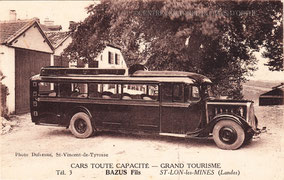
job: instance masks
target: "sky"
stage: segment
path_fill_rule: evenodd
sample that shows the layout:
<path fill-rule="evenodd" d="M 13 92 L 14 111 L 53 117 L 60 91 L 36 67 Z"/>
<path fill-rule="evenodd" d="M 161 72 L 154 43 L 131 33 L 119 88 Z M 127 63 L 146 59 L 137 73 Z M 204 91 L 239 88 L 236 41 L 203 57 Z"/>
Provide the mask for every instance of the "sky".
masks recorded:
<path fill-rule="evenodd" d="M 9 10 L 16 10 L 17 15 L 17 19 L 29 19 L 34 17 L 38 17 L 42 24 L 46 17 L 50 19 L 50 20 L 54 20 L 54 25 L 61 25 L 63 28 L 63 30 L 68 30 L 69 25 L 69 21 L 74 21 L 76 22 L 83 21 L 88 15 L 85 7 L 95 2 L 91 0 L 79 1 L 49 1 L 0 1 L 0 19 L 1 21 L 5 20 L 9 20 Z"/>
<path fill-rule="evenodd" d="M 44 18 L 49 18 L 50 20 L 54 20 L 54 25 L 61 25 L 63 28 L 63 30 L 68 30 L 69 25 L 69 21 L 74 21 L 76 22 L 83 21 L 88 15 L 85 7 L 95 2 L 92 0 L 78 1 L 79 0 L 67 1 L 54 1 L 56 0 L 50 1 L 4 1 L 0 0 L 0 21 L 9 20 L 9 10 L 16 10 L 17 15 L 17 19 L 29 19 L 34 17 L 38 17 L 43 24 Z M 258 65 L 258 70 L 255 72 L 253 77 L 249 77 L 249 79 L 271 81 L 280 81 L 284 82 L 284 72 L 273 72 L 269 71 L 267 66 L 264 66 L 266 60 L 260 56 L 260 52 L 256 56 L 259 61 Z"/>
<path fill-rule="evenodd" d="M 268 69 L 268 66 L 263 65 L 268 62 L 267 61 L 265 58 L 261 57 L 261 53 L 255 53 L 255 55 L 258 61 L 257 68 L 258 66 L 258 70 L 254 72 L 252 77 L 248 77 L 248 79 L 255 80 L 273 81 L 277 81 L 282 82 L 284 83 L 284 72 L 274 71 L 273 72 Z"/>

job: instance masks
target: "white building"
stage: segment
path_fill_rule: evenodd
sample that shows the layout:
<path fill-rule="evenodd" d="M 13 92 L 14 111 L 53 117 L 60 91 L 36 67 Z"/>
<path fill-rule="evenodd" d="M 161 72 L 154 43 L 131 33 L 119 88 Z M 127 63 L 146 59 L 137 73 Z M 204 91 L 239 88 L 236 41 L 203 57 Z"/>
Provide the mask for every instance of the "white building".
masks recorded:
<path fill-rule="evenodd" d="M 41 67 L 45 66 L 49 66 L 51 62 L 53 51 L 53 47 L 43 31 L 42 30 L 37 20 L 36 19 L 24 20 L 20 20 L 12 19 L 9 21 L 0 22 L 0 68 L 4 76 L 7 77 L 1 82 L 8 87 L 9 94 L 7 97 L 7 105 L 9 113 L 22 113 L 29 112 L 29 78 L 34 75 L 39 73 Z"/>
<path fill-rule="evenodd" d="M 105 49 L 98 55 L 96 59 L 98 62 L 98 68 L 103 68 L 101 69 L 108 68 L 125 69 L 127 69 L 127 65 L 126 65 L 125 61 L 121 52 L 121 49 L 115 46 L 111 45 L 107 45 Z"/>
<path fill-rule="evenodd" d="M 45 24 L 43 25 L 39 23 L 39 19 L 35 18 L 26 20 L 16 20 L 16 12 L 11 9 L 10 14 L 11 19 L 8 21 L 4 21 L 0 22 L 0 69 L 5 77 L 1 82 L 8 87 L 9 95 L 8 94 L 6 104 L 9 114 L 17 114 L 29 112 L 29 80 L 31 76 L 39 73 L 41 67 L 48 66 L 57 66 L 68 65 L 68 61 L 64 61 L 62 55 L 63 51 L 72 41 L 71 34 L 68 32 L 60 32 L 61 26 L 53 25 L 53 23 Z M 127 73 L 127 66 L 119 48 L 108 44 L 105 49 L 94 59 L 94 62 L 84 66 L 89 67 L 112 69 L 110 68 L 125 69 Z"/>
<path fill-rule="evenodd" d="M 126 71 L 126 76 L 128 73 L 128 68 L 123 56 L 121 52 L 121 49 L 118 47 L 111 45 L 107 44 L 105 48 L 94 60 L 94 61 L 88 64 L 80 64 L 76 62 L 71 62 L 69 63 L 69 67 L 73 68 L 80 67 L 91 68 L 110 69 L 125 69 Z"/>

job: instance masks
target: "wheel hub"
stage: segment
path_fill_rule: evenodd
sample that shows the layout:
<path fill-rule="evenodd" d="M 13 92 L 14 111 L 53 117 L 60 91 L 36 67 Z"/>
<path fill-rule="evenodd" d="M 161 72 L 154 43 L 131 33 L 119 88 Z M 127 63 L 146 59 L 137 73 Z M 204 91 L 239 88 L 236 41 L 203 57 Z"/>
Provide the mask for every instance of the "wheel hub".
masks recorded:
<path fill-rule="evenodd" d="M 222 127 L 219 132 L 219 137 L 221 141 L 227 144 L 233 144 L 237 139 L 237 133 L 235 129 L 231 127 Z"/>
<path fill-rule="evenodd" d="M 83 134 L 85 131 L 86 133 L 87 127 L 87 125 L 85 121 L 81 119 L 79 119 L 75 121 L 75 128 L 77 132 Z"/>

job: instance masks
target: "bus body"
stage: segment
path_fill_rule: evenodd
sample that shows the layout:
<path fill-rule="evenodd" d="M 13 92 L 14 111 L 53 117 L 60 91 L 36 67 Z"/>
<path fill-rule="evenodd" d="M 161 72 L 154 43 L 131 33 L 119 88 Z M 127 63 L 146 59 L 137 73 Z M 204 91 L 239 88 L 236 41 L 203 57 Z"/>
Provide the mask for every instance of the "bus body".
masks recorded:
<path fill-rule="evenodd" d="M 72 133 L 79 138 L 86 138 L 90 136 L 95 132 L 101 130 L 108 130 L 132 132 L 142 132 L 152 133 L 169 136 L 186 137 L 209 137 L 213 135 L 214 140 L 219 148 L 226 149 L 237 149 L 245 142 L 251 140 L 252 136 L 257 133 L 257 121 L 254 114 L 253 101 L 217 100 L 210 97 L 210 89 L 212 82 L 205 76 L 193 73 L 176 71 L 138 71 L 129 76 L 122 75 L 123 71 L 118 71 L 114 72 L 110 70 L 106 71 L 95 69 L 88 70 L 63 68 L 42 68 L 41 74 L 33 76 L 30 80 L 30 105 L 32 121 L 38 125 L 51 125 L 69 127 Z"/>

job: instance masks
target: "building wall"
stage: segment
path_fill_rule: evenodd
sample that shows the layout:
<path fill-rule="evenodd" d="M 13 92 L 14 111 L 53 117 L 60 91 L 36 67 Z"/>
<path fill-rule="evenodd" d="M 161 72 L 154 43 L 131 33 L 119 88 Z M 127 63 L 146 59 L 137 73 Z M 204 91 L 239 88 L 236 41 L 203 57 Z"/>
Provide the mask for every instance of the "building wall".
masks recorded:
<path fill-rule="evenodd" d="M 108 46 L 106 46 L 106 47 L 95 59 L 98 63 L 98 67 L 96 68 L 105 69 L 124 69 L 126 70 L 126 74 L 124 75 L 128 75 L 128 68 L 120 49 Z M 69 62 L 69 66 L 70 68 L 74 68 L 77 67 L 78 63 L 76 62 Z M 112 53 L 113 58 L 113 62 L 109 62 L 109 54 Z M 118 55 L 119 57 L 119 61 L 117 64 L 115 61 L 115 56 Z M 86 68 L 90 67 L 90 65 L 86 64 L 83 66 Z"/>
<path fill-rule="evenodd" d="M 45 66 L 49 66 L 50 64 L 50 56 L 52 56 L 48 53 L 31 50 L 23 49 L 19 48 L 15 48 L 15 95 L 16 99 L 15 112 L 17 114 L 25 113 L 29 112 L 30 108 L 28 107 L 30 106 L 29 101 L 30 94 L 29 83 L 30 78 L 34 75 L 39 74 L 41 68 Z"/>
<path fill-rule="evenodd" d="M 15 112 L 15 49 L 13 48 L 1 45 L 0 46 L 0 68 L 4 76 L 6 76 L 2 81 L 2 83 L 6 85 L 8 88 L 9 94 L 7 97 L 7 106 L 10 114 Z"/>
<path fill-rule="evenodd" d="M 98 55 L 96 59 L 98 62 L 98 68 L 103 68 L 101 69 L 108 68 L 123 69 L 127 69 L 127 66 L 124 59 L 122 54 L 120 50 L 119 49 L 108 46 L 106 46 L 106 47 L 102 52 L 102 53 Z M 112 53 L 113 55 L 113 61 L 111 64 L 109 61 L 109 53 Z M 119 57 L 119 59 L 120 59 L 118 64 L 115 63 L 115 57 L 116 53 Z"/>
<path fill-rule="evenodd" d="M 68 47 L 68 46 L 72 41 L 72 39 L 70 35 L 64 42 L 55 49 L 54 54 L 54 55 L 59 56 L 63 53 L 64 49 Z"/>
<path fill-rule="evenodd" d="M 41 52 L 48 53 L 47 58 L 48 56 L 48 65 L 52 64 L 53 60 L 51 56 L 53 51 L 46 41 L 44 37 L 39 30 L 38 26 L 33 25 L 16 39 L 12 41 L 11 46 L 0 45 L 0 68 L 3 73 L 5 77 L 2 82 L 8 87 L 9 94 L 7 97 L 7 105 L 9 114 L 14 114 L 16 111 L 16 105 L 17 101 L 16 96 L 18 92 L 16 92 L 16 73 L 17 75 L 16 68 L 16 48 L 31 50 L 35 52 Z M 38 73 L 40 68 L 37 68 L 31 72 L 22 65 L 21 71 L 29 73 Z M 36 62 L 29 63 L 33 66 L 37 66 L 39 64 L 32 64 Z M 25 86 L 29 87 L 29 84 L 25 82 Z M 29 59 L 33 59 L 32 55 Z"/>
<path fill-rule="evenodd" d="M 21 35 L 15 40 L 13 41 L 11 46 L 27 49 L 33 50 L 50 53 L 53 53 L 52 49 L 50 47 L 40 32 L 37 26 L 33 25 L 35 26 L 31 26 L 26 32 Z"/>

